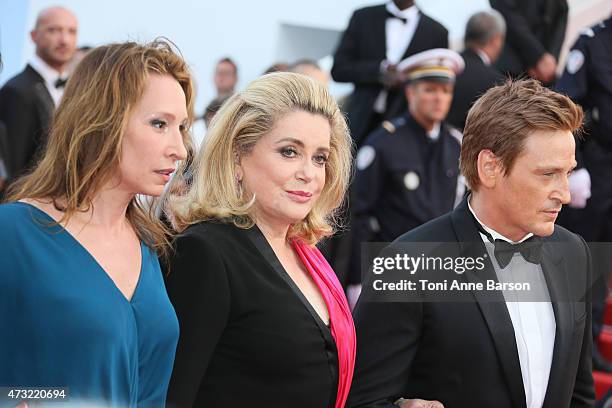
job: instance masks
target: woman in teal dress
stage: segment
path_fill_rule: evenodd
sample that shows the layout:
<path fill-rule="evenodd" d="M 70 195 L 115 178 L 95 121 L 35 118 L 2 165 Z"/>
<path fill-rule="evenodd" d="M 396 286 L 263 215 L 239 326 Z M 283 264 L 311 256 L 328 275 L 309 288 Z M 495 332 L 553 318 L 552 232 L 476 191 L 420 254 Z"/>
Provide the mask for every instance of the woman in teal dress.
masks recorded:
<path fill-rule="evenodd" d="M 193 117 L 193 87 L 187 66 L 165 41 L 145 45 L 133 43 L 113 44 L 93 49 L 82 61 L 68 83 L 61 103 L 55 115 L 49 141 L 41 160 L 33 170 L 10 187 L 7 203 L 0 207 L 0 406 L 14 406 L 31 397 L 35 402 L 63 402 L 71 406 L 164 407 L 178 336 L 178 322 L 165 291 L 157 254 L 165 250 L 165 229 L 137 199 L 137 195 L 159 196 L 179 162 L 186 157 L 187 130 Z M 53 389 L 62 389 L 46 400 L 39 399 Z"/>

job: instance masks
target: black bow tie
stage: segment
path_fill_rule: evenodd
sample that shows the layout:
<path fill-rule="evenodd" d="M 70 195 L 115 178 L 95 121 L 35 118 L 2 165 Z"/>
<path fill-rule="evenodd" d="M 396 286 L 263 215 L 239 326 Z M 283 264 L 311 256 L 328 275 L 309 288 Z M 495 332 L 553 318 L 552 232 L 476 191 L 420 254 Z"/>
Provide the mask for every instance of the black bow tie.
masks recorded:
<path fill-rule="evenodd" d="M 539 264 L 541 261 L 541 252 L 542 242 L 538 237 L 533 236 L 522 242 L 514 244 L 500 239 L 493 239 L 492 235 L 484 229 L 484 227 L 476 220 L 474 220 L 477 226 L 478 231 L 485 235 L 494 246 L 494 255 L 500 267 L 503 269 L 509 264 L 512 258 L 515 253 L 520 253 L 526 261 L 535 264 Z"/>
<path fill-rule="evenodd" d="M 405 24 L 407 23 L 407 19 L 396 15 L 387 10 L 387 18 L 395 18 L 400 20 Z"/>
<path fill-rule="evenodd" d="M 55 84 L 55 88 L 61 88 L 65 87 L 66 84 L 68 80 L 68 78 L 62 79 L 63 78 L 59 78 L 55 81 L 54 86 Z"/>
<path fill-rule="evenodd" d="M 494 240 L 494 254 L 501 268 L 505 268 L 510 262 L 514 254 L 519 252 L 526 261 L 535 264 L 539 264 L 541 261 L 541 251 L 542 243 L 540 239 L 534 236 L 533 236 L 528 239 L 520 243 L 514 244 L 498 239 Z"/>

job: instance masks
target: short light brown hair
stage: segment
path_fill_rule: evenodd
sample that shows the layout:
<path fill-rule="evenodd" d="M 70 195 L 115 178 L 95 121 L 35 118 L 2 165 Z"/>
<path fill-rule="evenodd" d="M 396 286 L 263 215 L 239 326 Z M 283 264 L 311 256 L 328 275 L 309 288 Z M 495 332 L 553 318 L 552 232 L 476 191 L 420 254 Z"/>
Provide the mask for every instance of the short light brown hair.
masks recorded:
<path fill-rule="evenodd" d="M 7 201 L 15 201 L 23 199 L 52 199 L 57 207 L 57 200 L 65 201 L 61 208 L 65 213 L 60 221 L 67 221 L 75 212 L 89 210 L 94 198 L 104 185 L 114 177 L 119 167 L 124 133 L 131 111 L 142 97 L 149 75 L 168 75 L 176 79 L 185 94 L 188 116 L 188 129 L 193 119 L 194 91 L 190 71 L 186 63 L 169 41 L 160 39 L 145 45 L 129 42 L 104 45 L 89 51 L 79 64 L 68 82 L 60 104 L 55 113 L 48 142 L 43 156 L 37 166 L 10 187 Z M 161 222 L 134 197 L 128 205 L 126 216 L 143 242 L 163 253 L 167 246 L 166 230 Z M 184 142 L 190 146 L 190 137 L 186 129 L 183 133 Z"/>
<path fill-rule="evenodd" d="M 532 79 L 508 80 L 503 84 L 490 89 L 476 101 L 468 113 L 464 130 L 460 159 L 460 168 L 470 189 L 476 191 L 480 183 L 477 166 L 478 154 L 483 150 L 489 150 L 499 158 L 505 174 L 510 172 L 516 159 L 523 150 L 527 139 L 533 132 L 542 130 L 579 132 L 583 121 L 583 110 L 566 96 L 555 92 L 541 85 L 537 80 Z"/>
<path fill-rule="evenodd" d="M 280 72 L 267 74 L 252 82 L 247 88 L 231 97 L 214 117 L 205 142 L 194 162 L 194 177 L 192 187 L 185 196 L 170 196 L 169 207 L 175 228 L 180 232 L 190 225 L 209 219 L 218 219 L 231 223 L 241 228 L 249 228 L 255 224 L 252 215 L 253 198 L 243 196 L 236 182 L 235 165 L 236 159 L 250 153 L 259 139 L 272 130 L 279 118 L 291 112 L 302 111 L 322 116 L 329 122 L 331 129 L 329 158 L 325 165 L 326 177 L 324 187 L 319 198 L 305 219 L 292 225 L 288 233 L 288 238 L 298 238 L 312 245 L 322 238 L 331 235 L 337 223 L 337 210 L 343 201 L 348 187 L 351 170 L 351 140 L 345 119 L 333 97 L 322 84 L 303 75 L 292 73 Z"/>

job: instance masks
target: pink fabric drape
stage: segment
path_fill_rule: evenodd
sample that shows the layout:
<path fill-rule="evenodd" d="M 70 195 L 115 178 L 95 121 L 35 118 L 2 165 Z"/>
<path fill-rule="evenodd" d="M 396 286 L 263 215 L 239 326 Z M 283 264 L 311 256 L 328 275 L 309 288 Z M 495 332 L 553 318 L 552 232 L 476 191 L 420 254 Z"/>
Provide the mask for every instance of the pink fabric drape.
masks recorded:
<path fill-rule="evenodd" d="M 350 309 L 343 290 L 332 268 L 317 248 L 306 244 L 300 241 L 294 240 L 293 246 L 308 271 L 318 287 L 327 306 L 330 319 L 331 332 L 336 344 L 338 354 L 339 372 L 338 389 L 335 408 L 344 408 L 348 396 L 354 371 L 356 344 L 356 337 L 354 325 Z"/>

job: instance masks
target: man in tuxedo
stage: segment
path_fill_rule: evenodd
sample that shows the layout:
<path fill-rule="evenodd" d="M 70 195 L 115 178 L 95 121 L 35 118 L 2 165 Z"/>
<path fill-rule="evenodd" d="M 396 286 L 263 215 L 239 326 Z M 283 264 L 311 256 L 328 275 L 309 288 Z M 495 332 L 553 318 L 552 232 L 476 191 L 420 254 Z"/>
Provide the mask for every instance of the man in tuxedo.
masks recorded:
<path fill-rule="evenodd" d="M 475 13 L 467 22 L 464 38 L 465 48 L 461 55 L 465 62 L 465 69 L 456 78 L 452 104 L 447 119 L 449 123 L 461 130 L 464 128 L 467 112 L 476 99 L 492 86 L 503 82 L 504 76 L 496 69 L 492 65 L 497 59 L 503 47 L 506 29 L 505 22 L 502 15 L 494 10 Z"/>
<path fill-rule="evenodd" d="M 37 157 L 46 143 L 50 122 L 54 109 L 59 103 L 67 78 L 67 68 L 76 48 L 78 22 L 73 13 L 63 7 L 53 7 L 42 10 L 37 17 L 35 26 L 30 34 L 36 48 L 36 53 L 23 71 L 8 81 L 0 90 L 0 121 L 5 123 L 8 139 L 8 154 L 6 158 L 9 176 L 12 180 L 19 177 L 36 163 Z"/>
<path fill-rule="evenodd" d="M 438 242 L 455 243 L 454 259 L 482 259 L 482 267 L 465 270 L 450 270 L 446 278 L 475 285 L 461 294 L 461 302 L 447 301 L 446 293 L 421 291 L 420 296 L 403 302 L 377 301 L 377 293 L 363 291 L 354 313 L 358 347 L 355 373 L 349 403 L 349 407 L 418 407 L 425 400 L 435 400 L 447 407 L 548 408 L 593 406 L 594 396 L 591 362 L 590 252 L 582 238 L 554 224 L 562 205 L 570 201 L 568 175 L 575 166 L 573 133 L 582 125 L 583 111 L 568 98 L 543 87 L 538 81 L 530 79 L 505 83 L 490 89 L 476 102 L 468 115 L 461 148 L 460 168 L 472 193 L 453 211 L 405 234 L 395 241 L 394 246 Z M 475 284 L 489 281 L 498 284 L 529 283 L 536 298 L 526 302 L 510 289 L 503 291 L 480 289 Z M 419 271 L 418 280 L 429 276 L 426 271 Z"/>
<path fill-rule="evenodd" d="M 508 29 L 505 46 L 496 66 L 505 74 L 509 74 L 514 77 L 518 77 L 526 73 L 544 83 L 552 83 L 555 77 L 559 55 L 564 40 L 568 17 L 568 7 L 567 0 L 490 0 L 491 6 L 502 14 L 506 21 Z"/>
<path fill-rule="evenodd" d="M 352 137 L 358 148 L 366 136 L 385 119 L 400 116 L 406 109 L 406 102 L 403 95 L 400 75 L 396 69 L 397 63 L 409 56 L 432 48 L 448 48 L 448 32 L 441 24 L 422 13 L 414 4 L 414 0 L 394 0 L 382 5 L 363 8 L 354 12 L 336 50 L 331 75 L 336 82 L 352 82 L 356 87 L 350 99 L 348 109 L 348 121 Z"/>

